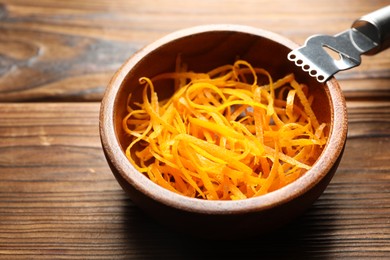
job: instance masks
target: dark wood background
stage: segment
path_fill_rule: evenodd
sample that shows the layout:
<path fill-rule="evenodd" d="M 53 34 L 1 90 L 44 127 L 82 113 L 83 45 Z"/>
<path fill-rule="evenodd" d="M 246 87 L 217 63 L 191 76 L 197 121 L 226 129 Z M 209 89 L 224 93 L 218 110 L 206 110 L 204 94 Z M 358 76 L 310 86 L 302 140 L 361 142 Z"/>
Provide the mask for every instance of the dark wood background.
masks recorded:
<path fill-rule="evenodd" d="M 273 31 L 302 44 L 308 36 L 319 33 L 335 34 L 349 28 L 353 20 L 364 14 L 389 4 L 389 0 L 326 0 L 268 1 L 225 0 L 142 1 L 78 0 L 63 1 L 49 0 L 0 0 L 0 259 L 125 259 L 134 258 L 173 259 L 234 257 L 239 258 L 306 258 L 316 257 L 336 259 L 344 258 L 390 258 L 390 49 L 373 57 L 364 57 L 361 66 L 337 75 L 346 97 L 349 116 L 349 130 L 346 150 L 338 171 L 323 195 L 303 216 L 282 229 L 270 235 L 235 241 L 213 241 L 198 239 L 175 233 L 167 227 L 153 221 L 134 205 L 117 184 L 105 161 L 99 140 L 98 117 L 100 102 L 109 79 L 124 61 L 143 46 L 175 30 L 195 25 L 215 23 L 231 23 L 249 25 Z"/>

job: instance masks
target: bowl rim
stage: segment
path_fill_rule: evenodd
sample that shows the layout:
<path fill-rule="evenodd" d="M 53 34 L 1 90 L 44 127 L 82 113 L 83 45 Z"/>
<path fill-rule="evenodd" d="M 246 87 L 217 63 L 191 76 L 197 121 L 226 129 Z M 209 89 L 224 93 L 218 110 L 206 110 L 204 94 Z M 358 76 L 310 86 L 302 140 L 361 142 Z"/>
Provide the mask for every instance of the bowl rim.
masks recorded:
<path fill-rule="evenodd" d="M 114 109 L 117 96 L 122 84 L 128 73 L 144 56 L 159 48 L 160 46 L 175 40 L 195 34 L 199 34 L 214 31 L 235 32 L 251 34 L 259 37 L 268 38 L 290 49 L 298 47 L 296 43 L 278 34 L 262 29 L 249 26 L 230 24 L 212 24 L 186 28 L 169 34 L 149 44 L 131 56 L 117 71 L 113 76 L 106 90 L 101 104 L 99 120 L 99 130 L 103 149 L 107 151 L 108 159 L 116 169 L 122 178 L 140 192 L 156 201 L 167 206 L 190 212 L 206 214 L 240 214 L 263 210 L 281 205 L 288 202 L 301 195 L 312 188 L 328 174 L 342 152 L 346 140 L 347 130 L 347 116 L 345 98 L 339 85 L 334 77 L 325 82 L 327 94 L 331 100 L 331 118 L 332 126 L 329 132 L 329 138 L 323 151 L 310 170 L 293 182 L 279 189 L 261 196 L 239 200 L 224 201 L 220 200 L 207 200 L 180 195 L 166 189 L 153 182 L 144 175 L 136 170 L 126 157 L 116 136 L 114 123 L 115 113 Z"/>

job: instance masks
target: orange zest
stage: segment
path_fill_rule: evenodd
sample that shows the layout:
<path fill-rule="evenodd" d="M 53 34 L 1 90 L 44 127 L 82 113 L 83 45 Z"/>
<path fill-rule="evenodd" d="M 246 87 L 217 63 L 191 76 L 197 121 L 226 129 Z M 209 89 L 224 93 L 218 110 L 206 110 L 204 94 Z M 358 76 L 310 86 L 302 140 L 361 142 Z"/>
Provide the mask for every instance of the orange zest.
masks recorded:
<path fill-rule="evenodd" d="M 275 81 L 265 69 L 253 67 L 245 60 L 238 60 L 234 64 L 221 66 L 207 73 L 196 73 L 187 71 L 179 64 L 174 72 L 161 74 L 151 79 L 144 77 L 139 79 L 143 87 L 143 102 L 130 106 L 131 94 L 127 106 L 128 115 L 123 119 L 123 130 L 132 138 L 126 150 L 126 156 L 132 164 L 154 182 L 169 190 L 186 196 L 214 200 L 230 200 L 243 199 L 262 195 L 281 188 L 296 180 L 312 167 L 326 143 L 326 124 L 319 122 L 311 106 L 313 99 L 308 93 L 308 87 L 295 81 L 293 73 Z M 168 100 L 158 100 L 158 81 L 168 79 L 175 83 L 175 92 Z"/>

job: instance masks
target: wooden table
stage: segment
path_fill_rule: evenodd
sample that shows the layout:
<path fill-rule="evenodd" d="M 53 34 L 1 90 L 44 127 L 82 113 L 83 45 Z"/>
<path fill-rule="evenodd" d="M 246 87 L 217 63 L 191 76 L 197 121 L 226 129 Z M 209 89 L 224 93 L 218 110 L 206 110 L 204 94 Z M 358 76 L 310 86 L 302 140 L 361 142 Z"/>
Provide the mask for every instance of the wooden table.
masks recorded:
<path fill-rule="evenodd" d="M 337 74 L 346 97 L 349 116 L 349 133 L 344 157 L 334 178 L 322 196 L 304 215 L 284 228 L 269 235 L 235 241 L 211 241 L 193 238 L 178 234 L 152 220 L 136 207 L 118 185 L 107 165 L 101 147 L 98 130 L 99 103 L 109 79 L 120 65 L 139 48 L 168 33 L 189 26 L 213 23 L 231 23 L 255 26 L 276 32 L 302 44 L 307 37 L 315 33 L 334 34 L 347 29 L 355 18 L 389 4 L 389 0 L 376 0 L 262 1 L 231 0 L 227 1 L 197 0 L 191 1 L 87 0 L 56 1 L 0 0 L 0 259 L 117 259 L 140 258 L 171 259 L 240 257 L 244 258 L 272 258 L 279 257 L 305 259 L 316 256 L 339 259 L 345 257 L 359 258 L 390 257 L 390 50 L 373 57 L 364 57 L 360 67 Z"/>

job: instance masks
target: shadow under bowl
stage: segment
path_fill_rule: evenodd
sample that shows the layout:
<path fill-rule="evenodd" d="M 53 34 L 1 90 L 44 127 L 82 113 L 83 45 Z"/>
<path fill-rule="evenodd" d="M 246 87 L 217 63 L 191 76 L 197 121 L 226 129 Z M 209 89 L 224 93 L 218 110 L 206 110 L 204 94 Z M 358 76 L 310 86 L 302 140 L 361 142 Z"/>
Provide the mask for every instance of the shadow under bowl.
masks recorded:
<path fill-rule="evenodd" d="M 276 34 L 256 28 L 236 25 L 209 25 L 185 29 L 168 35 L 143 48 L 126 61 L 113 77 L 108 86 L 101 105 L 100 120 L 100 133 L 103 149 L 109 165 L 117 180 L 130 197 L 134 203 L 161 222 L 189 234 L 207 238 L 232 239 L 256 235 L 271 231 L 287 223 L 301 214 L 321 195 L 335 173 L 342 155 L 346 139 L 347 129 L 347 117 L 345 100 L 339 85 L 333 77 L 325 83 L 320 83 L 287 60 L 287 54 L 298 46 L 290 40 Z M 312 107 L 319 121 L 329 124 L 328 141 L 322 153 L 311 169 L 296 181 L 280 189 L 258 197 L 234 201 L 211 201 L 187 197 L 174 193 L 159 186 L 135 169 L 125 156 L 125 150 L 129 141 L 122 128 L 122 120 L 127 113 L 126 108 L 128 95 L 132 92 L 132 100 L 141 100 L 142 88 L 138 81 L 140 77 L 151 77 L 164 72 L 171 72 L 175 70 L 176 59 L 178 54 L 191 71 L 206 72 L 220 65 L 231 64 L 238 58 L 248 61 L 251 65 L 267 69 L 275 80 L 293 72 L 298 82 L 307 84 L 314 101 Z M 161 86 L 156 90 L 161 98 L 168 97 L 173 94 L 173 88 L 167 84 Z"/>

